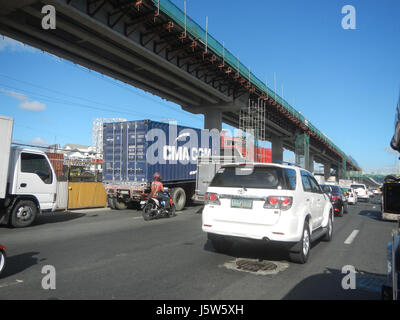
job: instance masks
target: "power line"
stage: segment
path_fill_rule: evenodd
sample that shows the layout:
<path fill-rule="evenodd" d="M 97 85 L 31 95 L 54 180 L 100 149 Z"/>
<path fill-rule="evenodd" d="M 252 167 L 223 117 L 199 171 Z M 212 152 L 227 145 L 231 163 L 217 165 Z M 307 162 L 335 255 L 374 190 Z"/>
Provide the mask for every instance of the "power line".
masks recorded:
<path fill-rule="evenodd" d="M 69 94 L 64 93 L 60 91 L 41 86 L 25 81 L 18 79 L 14 78 L 4 74 L 0 74 L 0 76 L 11 80 L 26 84 L 33 87 L 40 88 L 44 90 L 49 91 L 69 97 L 70 97 L 75 99 L 84 100 L 88 102 L 94 103 L 97 105 L 102 105 L 108 107 L 114 108 L 114 107 L 104 103 L 85 98 Z M 170 106 L 150 98 L 148 96 L 140 94 L 139 92 L 135 92 L 131 90 L 129 90 L 130 92 L 140 96 L 157 103 L 165 107 L 167 107 L 176 112 L 184 114 L 200 120 L 198 117 L 190 113 L 177 109 L 173 108 Z M 127 87 L 121 86 L 113 81 L 108 81 L 122 88 L 128 89 Z M 113 80 L 107 78 L 101 77 L 102 80 Z M 92 74 L 94 73 L 90 72 L 88 73 Z M 85 70 L 87 69 L 82 69 Z"/>
<path fill-rule="evenodd" d="M 147 118 L 156 118 L 161 121 L 164 117 L 163 116 L 155 115 L 148 113 L 141 112 L 135 111 L 130 111 L 123 109 L 120 111 L 112 109 L 103 108 L 93 106 L 62 99 L 57 98 L 37 93 L 24 89 L 11 86 L 6 84 L 0 83 L 0 86 L 2 86 L 10 89 L 29 94 L 31 98 L 32 97 L 40 99 L 46 101 L 60 104 L 64 104 L 70 106 L 75 106 L 83 108 L 106 112 L 124 114 L 124 115 L 128 114 L 136 116 L 140 115 Z M 192 126 L 192 124 L 189 124 L 184 121 L 179 121 L 183 124 L 185 124 L 188 126 Z M 0 90 L 3 94 L 7 94 L 7 92 L 2 91 Z M 113 107 L 108 105 L 111 108 Z"/>
<path fill-rule="evenodd" d="M 75 151 L 82 152 L 78 149 L 71 149 L 59 148 L 51 145 L 47 146 L 36 145 L 23 143 L 12 142 L 12 145 L 23 146 L 28 147 L 32 147 L 36 148 L 45 149 L 68 152 L 77 152 Z M 91 151 L 87 152 L 94 155 L 102 155 L 102 153 L 95 152 Z"/>

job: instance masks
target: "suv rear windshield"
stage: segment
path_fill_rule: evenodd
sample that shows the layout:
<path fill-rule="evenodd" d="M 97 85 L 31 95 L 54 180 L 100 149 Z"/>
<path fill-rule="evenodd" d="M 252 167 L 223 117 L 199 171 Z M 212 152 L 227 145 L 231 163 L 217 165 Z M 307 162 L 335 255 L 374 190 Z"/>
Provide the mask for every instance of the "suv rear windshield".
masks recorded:
<path fill-rule="evenodd" d="M 269 189 L 279 189 L 277 188 L 288 190 L 294 190 L 296 186 L 296 174 L 295 170 L 289 169 L 285 169 L 278 167 L 247 167 L 227 166 L 219 169 L 210 184 L 211 187 L 224 187 L 241 188 L 246 187 L 246 188 Z"/>
<path fill-rule="evenodd" d="M 363 185 L 351 185 L 351 188 L 356 189 L 360 189 L 358 188 L 365 189 L 365 186 Z"/>

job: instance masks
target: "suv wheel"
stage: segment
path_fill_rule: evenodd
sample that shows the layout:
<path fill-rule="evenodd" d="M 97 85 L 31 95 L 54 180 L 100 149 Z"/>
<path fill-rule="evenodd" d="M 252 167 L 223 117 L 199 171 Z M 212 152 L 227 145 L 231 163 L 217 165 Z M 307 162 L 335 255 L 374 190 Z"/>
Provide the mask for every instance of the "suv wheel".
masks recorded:
<path fill-rule="evenodd" d="M 233 242 L 226 239 L 221 236 L 211 235 L 213 234 L 208 234 L 208 238 L 212 244 L 215 250 L 220 253 L 225 253 L 229 252 L 233 245 Z"/>
<path fill-rule="evenodd" d="M 344 215 L 344 204 L 341 208 L 339 213 L 338 214 L 339 217 L 343 217 Z"/>
<path fill-rule="evenodd" d="M 290 261 L 301 264 L 303 264 L 307 262 L 310 252 L 311 244 L 311 240 L 309 228 L 308 223 L 309 222 L 305 221 L 302 238 L 298 244 L 295 246 L 301 251 L 289 251 L 289 255 Z"/>
<path fill-rule="evenodd" d="M 323 239 L 325 241 L 329 241 L 327 242 L 331 241 L 333 232 L 333 223 L 332 214 L 330 214 L 329 217 L 327 228 L 327 232 Z"/>

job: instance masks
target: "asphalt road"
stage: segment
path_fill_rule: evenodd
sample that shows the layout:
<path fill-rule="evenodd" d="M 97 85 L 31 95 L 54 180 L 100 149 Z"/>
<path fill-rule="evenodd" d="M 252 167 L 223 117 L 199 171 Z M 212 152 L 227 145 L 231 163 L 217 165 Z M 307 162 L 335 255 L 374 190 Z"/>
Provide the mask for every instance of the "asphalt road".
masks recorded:
<path fill-rule="evenodd" d="M 206 239 L 206 235 L 201 230 L 201 206 L 190 207 L 173 218 L 145 222 L 141 217 L 141 212 L 133 210 L 116 211 L 105 209 L 95 209 L 42 215 L 33 226 L 22 229 L 10 229 L 0 226 L 0 242 L 8 248 L 8 268 L 0 278 L 0 299 L 241 299 L 380 299 L 380 287 L 386 277 L 386 247 L 391 238 L 391 231 L 396 228 L 396 223 L 379 220 L 379 203 L 373 202 L 349 206 L 349 213 L 342 217 L 335 217 L 333 238 L 332 242 L 319 241 L 313 244 L 310 258 L 307 264 L 301 265 L 288 262 L 287 255 L 275 247 L 245 243 L 237 243 L 229 255 L 216 253 Z M 279 267 L 274 274 L 261 275 L 229 269 L 230 262 L 234 265 L 237 258 L 259 259 L 276 262 Z M 47 265 L 54 266 L 56 273 L 56 290 L 46 290 L 42 288 L 42 268 Z M 346 274 L 342 273 L 342 268 L 348 264 L 356 268 L 356 289 L 343 290 L 342 281 Z"/>

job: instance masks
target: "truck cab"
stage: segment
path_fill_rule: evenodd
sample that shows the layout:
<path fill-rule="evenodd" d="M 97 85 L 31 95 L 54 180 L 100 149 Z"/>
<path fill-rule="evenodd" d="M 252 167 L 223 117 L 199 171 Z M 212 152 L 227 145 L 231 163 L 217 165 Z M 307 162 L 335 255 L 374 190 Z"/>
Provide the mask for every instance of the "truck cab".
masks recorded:
<path fill-rule="evenodd" d="M 57 181 L 55 172 L 46 154 L 40 150 L 28 149 L 17 146 L 11 146 L 12 122 L 11 118 L 0 117 L 0 128 L 4 138 L 0 143 L 2 152 L 0 156 L 0 223 L 7 223 L 14 227 L 25 227 L 30 225 L 35 219 L 38 214 L 43 211 L 55 211 L 56 207 L 56 199 Z"/>
<path fill-rule="evenodd" d="M 5 198 L 0 199 L 0 221 L 9 223 L 14 227 L 25 227 L 31 224 L 39 213 L 43 211 L 55 211 L 56 207 L 56 192 L 57 182 L 55 173 L 46 154 L 40 151 L 21 148 L 19 147 L 11 147 L 10 160 Z"/>

